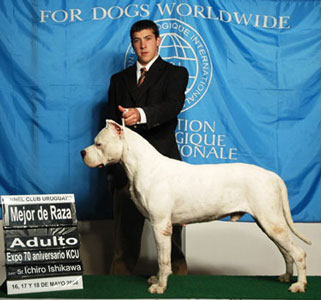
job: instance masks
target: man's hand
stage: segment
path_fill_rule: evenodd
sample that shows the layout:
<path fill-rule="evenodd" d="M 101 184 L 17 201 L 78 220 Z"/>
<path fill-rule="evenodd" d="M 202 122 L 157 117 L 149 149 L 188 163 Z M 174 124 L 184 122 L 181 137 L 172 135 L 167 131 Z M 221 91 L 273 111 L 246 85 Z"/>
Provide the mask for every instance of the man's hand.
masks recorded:
<path fill-rule="evenodd" d="M 141 117 L 139 111 L 135 108 L 125 108 L 120 105 L 119 104 L 118 108 L 122 114 L 123 119 L 124 117 L 125 125 L 130 126 L 132 126 L 136 124 L 141 120 Z"/>

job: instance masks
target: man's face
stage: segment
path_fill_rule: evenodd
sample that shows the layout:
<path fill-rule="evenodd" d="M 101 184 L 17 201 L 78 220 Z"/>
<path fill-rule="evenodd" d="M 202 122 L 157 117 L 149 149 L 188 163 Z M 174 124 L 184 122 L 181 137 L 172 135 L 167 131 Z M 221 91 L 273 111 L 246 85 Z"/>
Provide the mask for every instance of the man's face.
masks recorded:
<path fill-rule="evenodd" d="M 156 38 L 154 34 L 152 29 L 145 29 L 140 31 L 136 32 L 133 33 L 132 42 L 133 47 L 138 58 L 138 61 L 144 66 L 148 64 L 158 53 L 158 48 L 160 44 L 161 39 L 160 37 Z"/>

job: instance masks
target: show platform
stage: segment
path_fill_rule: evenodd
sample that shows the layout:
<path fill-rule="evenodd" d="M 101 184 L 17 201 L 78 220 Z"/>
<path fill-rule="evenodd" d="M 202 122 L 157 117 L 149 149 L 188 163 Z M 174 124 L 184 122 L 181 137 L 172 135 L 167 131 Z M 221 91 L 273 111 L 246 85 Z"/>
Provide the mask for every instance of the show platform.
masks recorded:
<path fill-rule="evenodd" d="M 288 291 L 289 284 L 278 282 L 277 277 L 267 276 L 224 276 L 190 275 L 184 276 L 174 275 L 170 276 L 167 291 L 162 295 L 149 294 L 147 291 L 148 287 L 147 278 L 140 276 L 120 276 L 98 275 L 87 275 L 83 277 L 84 289 L 80 290 L 25 294 L 17 295 L 7 295 L 4 284 L 1 289 L 0 294 L 0 299 L 8 298 L 23 299 L 124 299 L 209 299 L 310 299 L 321 299 L 321 276 L 312 276 L 308 277 L 308 286 L 306 293 L 298 293 L 294 294 Z"/>

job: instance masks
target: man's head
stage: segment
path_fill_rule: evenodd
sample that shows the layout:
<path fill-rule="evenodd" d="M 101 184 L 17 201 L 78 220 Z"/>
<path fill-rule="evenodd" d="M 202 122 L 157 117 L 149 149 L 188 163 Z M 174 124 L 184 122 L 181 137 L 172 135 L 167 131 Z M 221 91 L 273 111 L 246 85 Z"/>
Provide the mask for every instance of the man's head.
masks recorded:
<path fill-rule="evenodd" d="M 133 34 L 136 32 L 143 31 L 141 30 L 147 29 L 151 29 L 156 39 L 159 37 L 159 31 L 158 27 L 153 21 L 149 20 L 140 20 L 132 25 L 130 32 L 130 36 L 132 41 L 133 39 Z"/>
<path fill-rule="evenodd" d="M 131 28 L 130 33 L 132 45 L 138 58 L 138 61 L 143 65 L 148 64 L 158 53 L 158 48 L 160 44 L 161 40 L 159 35 L 159 31 L 157 25 L 153 21 L 147 20 L 142 20 L 135 23 Z"/>

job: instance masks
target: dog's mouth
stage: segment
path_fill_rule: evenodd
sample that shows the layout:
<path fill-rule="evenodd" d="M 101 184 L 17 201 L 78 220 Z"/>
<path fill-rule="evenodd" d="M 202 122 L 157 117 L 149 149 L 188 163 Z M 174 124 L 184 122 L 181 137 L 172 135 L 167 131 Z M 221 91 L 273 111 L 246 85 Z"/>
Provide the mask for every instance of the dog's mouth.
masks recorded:
<path fill-rule="evenodd" d="M 103 168 L 104 166 L 104 164 L 100 164 L 95 167 L 99 168 Z"/>

